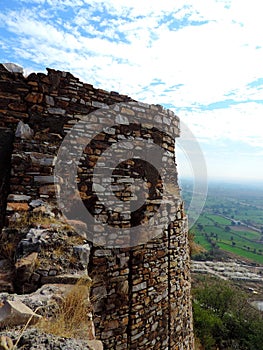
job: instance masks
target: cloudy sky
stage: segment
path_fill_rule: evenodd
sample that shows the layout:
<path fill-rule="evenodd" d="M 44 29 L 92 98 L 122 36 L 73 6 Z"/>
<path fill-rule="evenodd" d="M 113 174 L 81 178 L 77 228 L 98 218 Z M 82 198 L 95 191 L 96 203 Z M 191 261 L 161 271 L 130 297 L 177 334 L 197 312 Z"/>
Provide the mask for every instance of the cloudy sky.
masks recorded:
<path fill-rule="evenodd" d="M 219 178 L 263 180 L 263 39 L 262 0 L 163 0 L 107 0 L 103 1 L 85 0 L 0 0 L 0 61 L 17 63 L 22 66 L 27 74 L 33 71 L 44 72 L 46 67 L 69 71 L 84 81 L 92 84 L 96 87 L 120 92 L 141 101 L 160 104 L 173 110 L 192 131 L 199 143 L 205 155 L 209 178 Z M 184 174 L 191 168 L 180 155 L 183 150 L 179 150 L 181 170 Z"/>

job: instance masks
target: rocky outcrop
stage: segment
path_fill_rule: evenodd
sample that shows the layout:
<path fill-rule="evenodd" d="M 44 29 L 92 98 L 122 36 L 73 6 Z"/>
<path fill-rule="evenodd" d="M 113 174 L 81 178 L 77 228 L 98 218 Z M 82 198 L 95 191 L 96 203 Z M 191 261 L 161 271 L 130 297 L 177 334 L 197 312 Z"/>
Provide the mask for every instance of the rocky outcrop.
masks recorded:
<path fill-rule="evenodd" d="M 20 338 L 18 343 L 16 349 L 31 350 L 52 350 L 56 349 L 63 350 L 103 350 L 103 346 L 101 342 L 97 340 L 86 340 L 66 338 L 56 336 L 49 334 L 44 333 L 39 330 L 35 328 L 30 328 L 25 330 L 20 337 L 21 330 L 17 330 L 4 332 L 0 332 L 0 336 L 4 337 L 8 337 L 7 343 L 9 347 L 2 349 L 7 350 L 13 349 L 10 346 L 17 343 L 15 342 Z M 12 343 L 8 340 L 11 339 Z"/>

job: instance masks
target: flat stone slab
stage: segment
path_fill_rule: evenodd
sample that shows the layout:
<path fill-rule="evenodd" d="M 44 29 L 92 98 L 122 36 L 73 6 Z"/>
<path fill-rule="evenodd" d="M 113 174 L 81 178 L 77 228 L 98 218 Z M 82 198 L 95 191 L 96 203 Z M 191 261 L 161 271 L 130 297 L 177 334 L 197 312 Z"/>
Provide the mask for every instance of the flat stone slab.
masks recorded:
<path fill-rule="evenodd" d="M 79 280 L 79 279 L 84 277 L 87 275 L 78 275 L 80 274 L 72 275 L 68 274 L 67 276 L 66 274 L 64 275 L 48 276 L 42 277 L 41 282 L 42 285 L 47 284 L 76 284 Z M 92 281 L 91 278 L 90 281 Z"/>
<path fill-rule="evenodd" d="M 8 198 L 7 199 L 8 201 L 13 202 L 29 202 L 27 201 L 31 200 L 31 196 L 23 195 L 13 194 L 9 194 Z"/>
<path fill-rule="evenodd" d="M 22 202 L 8 202 L 7 205 L 7 211 L 12 211 L 10 212 L 15 211 L 15 212 L 18 211 L 27 211 L 29 210 L 29 206 L 28 203 Z"/>
<path fill-rule="evenodd" d="M 20 66 L 16 64 L 12 63 L 2 63 L 2 64 L 6 69 L 7 70 L 10 72 L 16 73 L 20 73 L 23 74 L 23 67 Z"/>
<path fill-rule="evenodd" d="M 55 181 L 55 177 L 51 175 L 43 176 L 39 175 L 41 176 L 34 176 L 34 181 L 39 183 L 46 184 L 54 183 Z"/>
<path fill-rule="evenodd" d="M 32 317 L 31 321 L 29 322 L 32 324 L 36 323 L 41 317 L 41 316 L 35 313 L 27 306 L 20 301 L 13 301 L 7 300 L 3 303 L 5 304 L 0 309 L 0 327 L 4 327 L 5 326 L 10 327 L 20 325 L 24 325 Z"/>

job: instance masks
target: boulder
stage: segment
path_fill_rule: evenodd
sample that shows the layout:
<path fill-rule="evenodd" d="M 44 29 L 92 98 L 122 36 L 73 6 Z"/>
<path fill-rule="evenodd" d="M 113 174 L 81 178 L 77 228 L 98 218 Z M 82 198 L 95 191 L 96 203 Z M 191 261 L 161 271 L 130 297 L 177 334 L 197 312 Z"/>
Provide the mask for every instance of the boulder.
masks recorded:
<path fill-rule="evenodd" d="M 30 318 L 31 318 L 30 323 L 33 324 L 37 322 L 41 317 L 41 316 L 35 313 L 27 306 L 20 301 L 14 301 L 6 300 L 3 305 L 0 309 L 0 327 L 11 327 L 19 325 L 23 325 L 27 323 Z"/>

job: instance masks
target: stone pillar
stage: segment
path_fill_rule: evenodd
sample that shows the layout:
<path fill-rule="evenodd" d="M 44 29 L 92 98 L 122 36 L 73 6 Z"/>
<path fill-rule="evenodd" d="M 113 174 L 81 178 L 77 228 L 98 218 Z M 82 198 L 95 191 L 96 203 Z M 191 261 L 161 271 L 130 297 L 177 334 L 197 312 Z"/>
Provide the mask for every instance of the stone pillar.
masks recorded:
<path fill-rule="evenodd" d="M 94 305 L 94 319 L 97 337 L 102 340 L 106 349 L 173 349 L 193 350 L 193 335 L 190 290 L 190 267 L 188 241 L 188 226 L 177 181 L 177 173 L 175 163 L 175 136 L 179 136 L 179 119 L 172 113 L 159 106 L 133 103 L 116 105 L 114 109 L 117 115 L 103 108 L 89 117 L 93 122 L 90 127 L 83 123 L 78 123 L 77 132 L 69 135 L 69 140 L 61 145 L 62 153 L 58 158 L 63 159 L 65 168 L 62 173 L 66 175 L 67 153 L 74 154 L 80 142 L 87 143 L 86 136 L 90 140 L 79 163 L 78 186 L 82 203 L 73 196 L 75 192 L 74 186 L 69 186 L 61 189 L 67 199 L 73 187 L 72 201 L 67 207 L 69 216 L 79 215 L 78 220 L 85 221 L 84 206 L 93 218 L 86 220 L 88 237 L 94 244 L 90 254 L 89 273 L 93 280 L 92 297 Z M 134 199 L 129 187 L 139 179 L 143 179 L 149 191 L 149 196 L 139 209 L 127 211 L 114 210 L 115 205 L 99 194 L 110 192 L 103 184 L 106 168 L 112 166 L 113 185 L 118 184 L 123 187 L 115 192 L 116 197 L 122 201 L 131 203 Z M 161 160 L 165 163 L 157 170 L 155 159 L 159 153 L 154 144 L 161 148 Z M 115 147 L 115 151 L 107 155 L 107 151 L 119 142 L 126 142 L 123 147 Z M 94 168 L 103 158 L 102 167 L 94 176 Z M 151 218 L 158 216 L 155 226 L 150 225 Z M 136 150 L 141 152 L 142 158 L 136 158 Z M 96 137 L 92 138 L 93 130 L 96 130 Z M 73 167 L 67 174 L 74 174 Z M 143 118 L 147 115 L 148 125 Z"/>

